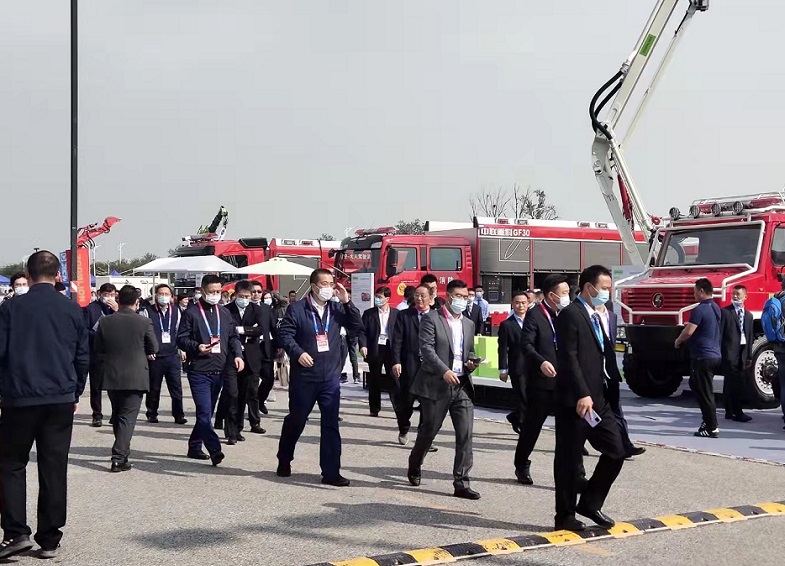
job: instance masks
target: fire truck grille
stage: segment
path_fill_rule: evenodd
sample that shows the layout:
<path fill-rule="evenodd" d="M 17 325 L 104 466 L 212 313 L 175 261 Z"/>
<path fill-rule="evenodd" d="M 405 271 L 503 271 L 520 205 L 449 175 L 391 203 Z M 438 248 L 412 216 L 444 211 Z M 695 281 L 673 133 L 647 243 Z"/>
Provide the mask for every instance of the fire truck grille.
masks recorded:
<path fill-rule="evenodd" d="M 631 289 L 624 294 L 624 302 L 635 312 L 677 311 L 694 302 L 693 290 L 691 286 L 684 288 L 643 288 Z"/>

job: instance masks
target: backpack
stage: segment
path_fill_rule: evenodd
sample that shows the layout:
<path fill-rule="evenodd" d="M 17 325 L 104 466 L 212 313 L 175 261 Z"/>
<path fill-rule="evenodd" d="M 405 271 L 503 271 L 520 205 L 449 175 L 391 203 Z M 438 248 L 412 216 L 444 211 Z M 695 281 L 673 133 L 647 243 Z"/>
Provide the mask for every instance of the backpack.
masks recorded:
<path fill-rule="evenodd" d="M 781 296 L 775 296 L 768 299 L 764 305 L 761 317 L 761 322 L 763 330 L 768 342 L 775 343 L 785 343 L 785 320 L 783 317 L 783 300 L 785 300 L 785 295 Z"/>

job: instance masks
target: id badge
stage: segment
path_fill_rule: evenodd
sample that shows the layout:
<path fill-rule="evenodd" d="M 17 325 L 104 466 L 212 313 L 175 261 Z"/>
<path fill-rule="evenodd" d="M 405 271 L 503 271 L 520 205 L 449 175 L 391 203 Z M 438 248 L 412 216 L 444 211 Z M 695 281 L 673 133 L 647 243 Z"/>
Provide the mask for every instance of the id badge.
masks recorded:
<path fill-rule="evenodd" d="M 213 354 L 220 354 L 221 352 L 221 345 L 220 341 L 212 345 L 211 352 Z"/>
<path fill-rule="evenodd" d="M 316 335 L 317 350 L 319 353 L 328 352 L 329 350 L 329 343 L 327 334 Z"/>
<path fill-rule="evenodd" d="M 169 332 L 162 332 L 162 341 L 161 339 L 162 344 L 170 344 L 171 342 L 171 337 Z"/>
<path fill-rule="evenodd" d="M 460 359 L 455 359 L 454 358 L 453 363 L 452 371 L 460 376 L 463 372 L 463 361 Z"/>
<path fill-rule="evenodd" d="M 388 339 L 386 334 L 380 334 L 378 340 L 378 345 L 387 345 L 387 341 Z"/>

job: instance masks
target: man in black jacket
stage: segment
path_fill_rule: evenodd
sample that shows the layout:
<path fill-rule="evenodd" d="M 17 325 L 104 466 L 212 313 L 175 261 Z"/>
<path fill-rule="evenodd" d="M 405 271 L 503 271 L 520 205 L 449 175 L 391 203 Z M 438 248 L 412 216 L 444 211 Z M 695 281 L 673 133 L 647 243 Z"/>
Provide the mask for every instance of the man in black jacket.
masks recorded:
<path fill-rule="evenodd" d="M 115 440 L 112 450 L 111 463 L 111 472 L 121 472 L 130 470 L 132 466 L 128 461 L 131 443 L 143 396 L 150 386 L 148 361 L 153 360 L 159 347 L 151 321 L 146 317 L 138 315 L 139 301 L 137 290 L 132 285 L 124 285 L 118 293 L 119 308 L 117 315 L 106 319 L 99 325 L 94 344 L 94 353 L 101 358 L 102 372 L 102 387 L 108 394 L 112 408 L 112 423 Z"/>
<path fill-rule="evenodd" d="M 202 278 L 202 295 L 196 305 L 184 313 L 177 338 L 177 346 L 187 354 L 187 374 L 193 400 L 196 406 L 196 422 L 188 444 L 188 457 L 199 460 L 211 460 L 214 467 L 224 460 L 219 439 L 212 425 L 212 417 L 226 374 L 228 364 L 233 364 L 236 371 L 242 371 L 244 367 L 241 344 L 232 317 L 225 307 L 219 305 L 221 298 L 221 281 L 218 276 L 210 274 Z M 207 448 L 209 455 L 202 450 L 203 445 Z"/>
<path fill-rule="evenodd" d="M 721 331 L 722 373 L 725 377 L 723 388 L 723 395 L 725 407 L 725 418 L 731 420 L 744 423 L 751 421 L 752 417 L 744 413 L 742 407 L 746 395 L 745 372 L 750 367 L 752 358 L 753 330 L 753 314 L 743 306 L 747 297 L 747 288 L 741 284 L 733 287 L 732 304 L 721 310 Z"/>
<path fill-rule="evenodd" d="M 67 466 L 76 404 L 85 387 L 89 363 L 88 334 L 80 308 L 55 290 L 54 285 L 59 269 L 59 258 L 47 251 L 40 251 L 29 256 L 27 269 L 33 285 L 28 294 L 17 297 L 0 310 L 0 397 L 2 404 L 0 427 L 0 485 L 3 496 L 1 513 L 4 536 L 0 548 L 0 559 L 5 559 L 32 548 L 26 514 L 26 469 L 32 445 L 36 443 L 39 483 L 38 508 L 38 529 L 34 539 L 41 546 L 41 558 L 53 558 L 62 536 L 61 528 L 66 524 Z"/>
<path fill-rule="evenodd" d="M 498 338 L 498 355 L 500 374 L 500 379 L 506 382 L 509 376 L 512 381 L 513 392 L 517 401 L 517 406 L 507 417 L 515 432 L 519 434 L 526 410 L 526 374 L 524 364 L 522 342 L 522 332 L 524 321 L 528 307 L 528 298 L 524 291 L 516 291 L 513 295 L 511 305 L 513 312 L 509 318 L 500 324 Z"/>
<path fill-rule="evenodd" d="M 621 470 L 626 455 L 623 447 L 619 428 L 607 397 L 608 382 L 620 379 L 613 345 L 604 331 L 596 308 L 608 302 L 612 283 L 610 270 L 602 266 L 596 265 L 585 269 L 579 279 L 580 293 L 575 302 L 562 310 L 555 322 L 558 368 L 556 375 L 556 443 L 554 465 L 556 507 L 555 524 L 557 530 L 583 531 L 585 524 L 575 518 L 576 512 L 605 528 L 612 528 L 616 522 L 602 512 L 602 507 L 612 485 Z M 587 439 L 601 455 L 576 507 L 583 446 Z"/>
<path fill-rule="evenodd" d="M 92 427 L 101 427 L 103 418 L 102 409 L 102 397 L 101 368 L 99 358 L 93 355 L 94 340 L 100 322 L 103 317 L 114 314 L 119 309 L 116 299 L 116 287 L 110 283 L 105 283 L 98 289 L 98 298 L 83 309 L 84 320 L 89 332 L 89 341 L 91 354 L 90 359 L 89 377 L 90 381 L 90 402 L 92 410 Z"/>
<path fill-rule="evenodd" d="M 381 407 L 381 391 L 382 369 L 383 367 L 387 376 L 392 376 L 392 363 L 391 339 L 399 311 L 390 308 L 389 303 L 391 292 L 389 287 L 379 287 L 375 293 L 375 306 L 365 311 L 362 316 L 363 328 L 358 337 L 361 354 L 368 364 L 369 368 L 368 384 L 370 416 L 378 417 Z"/>
<path fill-rule="evenodd" d="M 484 326 L 483 307 L 480 301 L 483 301 L 481 296 L 478 300 L 475 289 L 469 289 L 469 299 L 466 310 L 463 314 L 473 322 L 475 326 L 475 335 L 480 336 L 483 334 Z M 482 291 L 482 286 L 478 288 Z"/>

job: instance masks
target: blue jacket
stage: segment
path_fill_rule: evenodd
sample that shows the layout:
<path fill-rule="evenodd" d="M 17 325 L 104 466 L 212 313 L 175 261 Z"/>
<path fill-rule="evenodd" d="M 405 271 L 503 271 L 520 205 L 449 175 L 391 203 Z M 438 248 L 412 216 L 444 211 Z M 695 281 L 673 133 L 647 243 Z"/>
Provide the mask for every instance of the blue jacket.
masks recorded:
<path fill-rule="evenodd" d="M 114 310 L 99 299 L 88 304 L 83 310 L 84 321 L 89 333 L 89 347 L 90 351 L 92 353 L 97 329 L 96 323 L 104 316 L 114 314 Z"/>
<path fill-rule="evenodd" d="M 178 354 L 177 337 L 181 320 L 185 316 L 177 305 L 170 305 L 164 321 L 160 314 L 160 306 L 152 306 L 144 307 L 139 314 L 148 318 L 152 321 L 154 332 L 159 345 L 158 351 L 155 359 L 174 356 Z M 162 340 L 162 325 L 166 332 L 171 326 L 170 341 L 168 344 L 164 344 Z"/>
<path fill-rule="evenodd" d="M 28 294 L 10 300 L 0 312 L 0 396 L 4 407 L 15 406 L 19 407 L 77 402 L 85 387 L 89 363 L 88 334 L 80 307 L 56 291 L 52 284 L 40 283 L 32 286 Z"/>
<path fill-rule="evenodd" d="M 323 381 L 340 378 L 344 360 L 341 355 L 341 339 L 340 330 L 343 326 L 349 335 L 357 335 L 362 329 L 362 321 L 358 308 L 350 301 L 345 304 L 332 301 L 327 304 L 324 318 L 317 323 L 318 330 L 323 331 L 329 311 L 329 323 L 328 336 L 329 352 L 317 352 L 316 334 L 314 324 L 315 309 L 311 305 L 311 297 L 307 297 L 290 305 L 279 329 L 279 338 L 282 346 L 291 360 L 291 380 Z M 314 359 L 314 366 L 307 368 L 301 366 L 298 360 L 305 351 Z"/>

